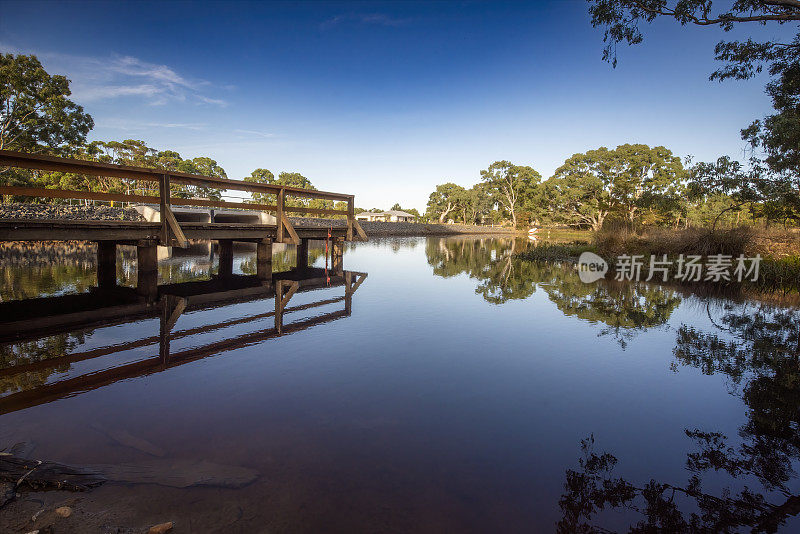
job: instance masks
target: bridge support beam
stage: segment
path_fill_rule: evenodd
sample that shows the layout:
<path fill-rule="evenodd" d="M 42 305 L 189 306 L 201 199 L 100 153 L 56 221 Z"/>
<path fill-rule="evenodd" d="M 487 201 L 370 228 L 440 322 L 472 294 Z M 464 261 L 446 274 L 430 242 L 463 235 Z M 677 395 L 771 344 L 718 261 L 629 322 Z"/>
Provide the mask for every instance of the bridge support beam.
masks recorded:
<path fill-rule="evenodd" d="M 272 240 L 267 238 L 257 243 L 257 251 L 256 255 L 257 265 L 257 277 L 262 280 L 270 280 L 272 276 Z"/>
<path fill-rule="evenodd" d="M 97 280 L 99 288 L 113 288 L 116 284 L 116 243 L 112 241 L 99 241 L 97 244 Z"/>
<path fill-rule="evenodd" d="M 144 241 L 137 244 L 137 293 L 145 297 L 150 301 L 154 300 L 157 296 L 158 290 L 158 274 L 157 251 L 157 244 L 153 241 Z"/>
<path fill-rule="evenodd" d="M 219 264 L 218 275 L 222 277 L 231 276 L 233 273 L 233 241 L 228 239 L 218 240 Z"/>
<path fill-rule="evenodd" d="M 296 247 L 296 266 L 298 270 L 304 270 L 308 268 L 309 258 L 309 239 L 301 239 L 299 244 Z"/>

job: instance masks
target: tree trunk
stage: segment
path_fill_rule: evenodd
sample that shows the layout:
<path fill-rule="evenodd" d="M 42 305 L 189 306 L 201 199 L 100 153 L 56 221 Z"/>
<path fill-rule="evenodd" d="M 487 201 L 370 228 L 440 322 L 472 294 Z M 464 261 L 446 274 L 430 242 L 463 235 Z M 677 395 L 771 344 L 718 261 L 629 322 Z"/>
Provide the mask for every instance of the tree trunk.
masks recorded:
<path fill-rule="evenodd" d="M 440 216 L 439 221 L 440 223 L 444 223 L 447 215 L 452 211 L 453 207 L 451 203 L 448 203 L 448 207 L 443 212 Z"/>

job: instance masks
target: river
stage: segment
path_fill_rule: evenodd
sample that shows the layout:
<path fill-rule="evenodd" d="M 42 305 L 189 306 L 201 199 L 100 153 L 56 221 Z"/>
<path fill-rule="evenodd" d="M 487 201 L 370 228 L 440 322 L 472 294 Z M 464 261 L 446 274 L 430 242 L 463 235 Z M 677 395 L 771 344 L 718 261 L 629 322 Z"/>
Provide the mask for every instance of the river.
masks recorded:
<path fill-rule="evenodd" d="M 779 302 L 657 285 L 604 282 L 583 284 L 571 266 L 522 262 L 512 255 L 531 245 L 525 240 L 470 237 L 381 239 L 346 246 L 342 275 L 326 269 L 324 250 L 313 247 L 314 283 L 287 275 L 280 294 L 291 296 L 285 306 L 261 287 L 214 287 L 213 298 L 180 290 L 165 312 L 133 307 L 72 327 L 26 333 L 0 347 L 0 448 L 30 458 L 109 470 L 108 482 L 83 493 L 51 492 L 23 493 L 0 512 L 0 531 L 33 526 L 32 514 L 68 501 L 76 511 L 58 532 L 95 528 L 137 528 L 172 520 L 178 532 L 354 532 L 540 532 L 603 528 L 623 532 L 653 523 L 671 531 L 696 529 L 799 531 L 800 487 L 796 471 L 800 454 L 800 312 Z M 0 292 L 3 301 L 86 293 L 94 283 L 93 256 L 88 250 L 49 252 L 6 248 L 2 253 Z M 160 261 L 160 281 L 182 287 L 214 274 L 214 249 L 199 243 L 193 250 Z M 119 250 L 118 281 L 123 287 L 135 284 L 135 252 Z M 254 251 L 236 249 L 234 272 L 254 274 Z M 286 271 L 294 264 L 290 250 L 274 255 L 275 271 Z M 199 465 L 211 473 L 194 480 L 185 471 Z"/>

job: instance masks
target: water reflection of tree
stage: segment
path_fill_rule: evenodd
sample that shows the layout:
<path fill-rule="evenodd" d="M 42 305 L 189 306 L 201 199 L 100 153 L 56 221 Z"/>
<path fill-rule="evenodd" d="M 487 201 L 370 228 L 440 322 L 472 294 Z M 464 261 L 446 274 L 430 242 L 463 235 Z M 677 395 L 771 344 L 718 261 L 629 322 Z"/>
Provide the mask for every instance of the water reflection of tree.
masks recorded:
<path fill-rule="evenodd" d="M 44 295 L 55 295 L 68 290 L 72 292 L 84 292 L 96 284 L 96 275 L 93 263 L 70 263 L 63 262 L 45 266 L 35 266 L 7 264 L 0 267 L 0 278 L 2 282 L 2 287 L 0 291 L 0 300 L 6 301 L 33 298 Z"/>
<path fill-rule="evenodd" d="M 55 373 L 69 371 L 70 363 L 58 363 L 57 359 L 69 353 L 77 346 L 84 342 L 85 334 L 61 334 L 33 341 L 11 344 L 0 346 L 0 369 L 6 369 L 51 359 L 56 359 L 51 366 L 44 368 L 6 376 L 0 376 L 0 394 L 10 393 L 30 389 L 46 383 L 49 376 Z"/>
<path fill-rule="evenodd" d="M 609 453 L 595 454 L 593 437 L 582 442 L 583 457 L 579 462 L 579 470 L 567 470 L 564 494 L 559 502 L 563 516 L 557 527 L 562 532 L 605 532 L 602 528 L 591 524 L 593 516 L 606 508 L 625 509 L 639 512 L 644 518 L 629 527 L 630 532 L 732 532 L 747 527 L 755 532 L 776 532 L 788 517 L 800 514 L 800 496 L 797 488 L 795 466 L 800 458 L 800 318 L 796 311 L 761 305 L 754 307 L 745 305 L 725 312 L 716 324 L 717 332 L 704 332 L 686 324 L 679 329 L 675 348 L 676 368 L 687 366 L 698 368 L 705 374 L 724 374 L 736 387 L 730 393 L 741 397 L 747 408 L 747 421 L 739 430 L 740 443 L 732 446 L 724 434 L 696 429 L 684 431 L 698 449 L 687 454 L 687 468 L 692 474 L 685 485 L 677 486 L 652 480 L 640 487 L 610 474 L 618 460 Z M 730 477 L 729 486 L 717 495 L 703 490 L 705 475 Z M 733 491 L 730 487 L 736 480 L 741 490 Z M 761 484 L 760 490 L 751 489 L 753 483 Z M 719 486 L 715 479 L 710 485 Z"/>
<path fill-rule="evenodd" d="M 275 251 L 272 256 L 272 272 L 286 272 L 296 267 L 296 249 L 292 247 L 279 252 Z M 241 269 L 244 274 L 253 275 L 257 273 L 257 264 L 255 254 L 242 261 Z M 313 247 L 309 247 L 308 255 L 309 257 L 309 264 L 313 265 L 317 260 L 325 255 L 324 248 Z"/>
<path fill-rule="evenodd" d="M 435 275 L 447 278 L 461 274 L 465 274 L 479 281 L 475 291 L 484 297 L 485 301 L 495 304 L 502 304 L 510 300 L 527 298 L 537 290 L 537 265 L 516 258 L 514 254 L 526 246 L 524 240 L 506 239 L 429 239 L 426 244 L 426 255 Z"/>
<path fill-rule="evenodd" d="M 427 259 L 436 276 L 447 277 L 465 274 L 479 281 L 476 290 L 488 303 L 501 304 L 513 299 L 529 298 L 540 286 L 564 314 L 608 326 L 602 333 L 614 335 L 623 346 L 637 331 L 665 324 L 682 300 L 676 292 L 655 285 L 599 282 L 590 285 L 581 281 L 572 265 L 547 262 L 533 262 L 520 259 L 515 255 L 529 245 L 526 240 L 503 239 L 429 239 L 426 246 Z"/>
<path fill-rule="evenodd" d="M 554 276 L 544 288 L 550 298 L 564 315 L 575 316 L 591 322 L 607 325 L 601 334 L 612 334 L 623 347 L 639 331 L 650 328 L 665 325 L 682 300 L 674 291 L 653 285 L 634 283 L 599 282 L 592 284 L 582 283 L 573 268 L 567 269 L 561 268 L 558 276 Z"/>

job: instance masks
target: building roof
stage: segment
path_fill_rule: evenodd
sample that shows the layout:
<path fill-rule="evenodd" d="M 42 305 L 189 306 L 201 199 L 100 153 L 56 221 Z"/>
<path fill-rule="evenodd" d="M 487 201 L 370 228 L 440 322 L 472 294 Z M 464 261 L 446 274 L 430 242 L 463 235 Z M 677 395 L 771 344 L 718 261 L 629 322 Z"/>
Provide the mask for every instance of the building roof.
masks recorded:
<path fill-rule="evenodd" d="M 410 217 L 416 217 L 416 215 L 402 211 L 398 210 L 389 210 L 382 212 L 364 212 L 358 215 L 384 216 L 389 215 L 389 216 Z"/>

